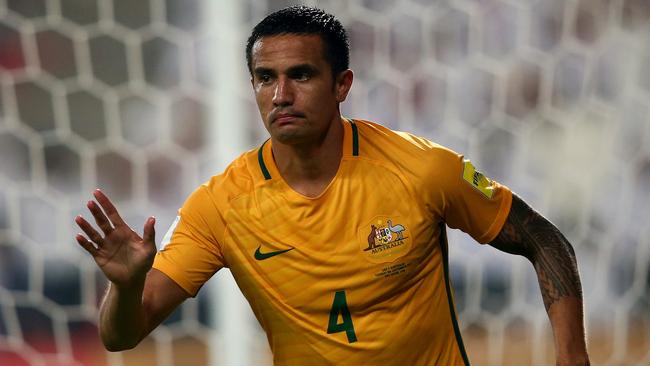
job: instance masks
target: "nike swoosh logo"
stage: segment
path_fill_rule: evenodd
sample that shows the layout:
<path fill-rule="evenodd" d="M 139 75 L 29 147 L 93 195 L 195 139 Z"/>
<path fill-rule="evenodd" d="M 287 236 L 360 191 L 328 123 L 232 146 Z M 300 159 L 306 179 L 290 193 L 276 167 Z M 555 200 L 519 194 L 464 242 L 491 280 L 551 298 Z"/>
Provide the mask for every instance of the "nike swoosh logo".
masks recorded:
<path fill-rule="evenodd" d="M 254 256 L 255 259 L 260 261 L 263 260 L 273 257 L 277 255 L 282 254 L 294 249 L 293 247 L 290 248 L 285 250 L 275 251 L 271 252 L 263 253 L 260 251 L 261 247 L 261 244 L 256 250 Z"/>

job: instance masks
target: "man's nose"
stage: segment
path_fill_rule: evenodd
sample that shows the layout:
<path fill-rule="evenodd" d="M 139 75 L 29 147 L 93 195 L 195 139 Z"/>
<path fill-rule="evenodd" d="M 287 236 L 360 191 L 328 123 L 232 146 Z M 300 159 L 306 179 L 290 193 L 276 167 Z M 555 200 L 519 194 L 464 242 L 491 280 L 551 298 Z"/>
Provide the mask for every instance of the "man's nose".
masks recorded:
<path fill-rule="evenodd" d="M 291 82 L 288 78 L 284 77 L 280 77 L 277 82 L 274 93 L 273 100 L 274 105 L 278 106 L 285 105 L 289 105 L 293 104 L 293 100 L 294 96 L 292 87 Z"/>

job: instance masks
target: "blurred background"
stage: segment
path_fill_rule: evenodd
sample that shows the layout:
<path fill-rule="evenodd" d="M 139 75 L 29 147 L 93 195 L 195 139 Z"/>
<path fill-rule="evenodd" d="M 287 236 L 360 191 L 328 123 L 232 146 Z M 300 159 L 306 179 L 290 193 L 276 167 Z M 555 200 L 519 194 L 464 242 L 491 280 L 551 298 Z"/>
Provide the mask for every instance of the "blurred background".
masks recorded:
<path fill-rule="evenodd" d="M 590 356 L 593 365 L 650 365 L 650 3 L 646 0 L 401 0 L 257 1 L 163 0 L 0 0 L 0 365 L 271 365 L 267 341 L 226 270 L 219 271 L 197 298 L 188 301 L 134 351 L 105 353 L 97 335 L 97 306 L 107 283 L 90 257 L 75 244 L 74 216 L 83 214 L 92 189 L 100 187 L 112 197 L 128 222 L 139 232 L 146 216 L 157 216 L 158 243 L 187 195 L 241 152 L 259 146 L 266 138 L 253 98 L 244 59 L 244 44 L 252 26 L 273 10 L 300 3 L 317 6 L 337 15 L 350 33 L 355 84 L 343 109 L 345 116 L 372 120 L 390 127 L 419 134 L 468 156 L 486 175 L 507 185 L 556 224 L 575 246 L 583 282 Z M 462 232 L 450 232 L 452 278 L 464 341 L 473 365 L 554 365 L 552 335 L 532 267 L 527 261 L 478 245 Z"/>

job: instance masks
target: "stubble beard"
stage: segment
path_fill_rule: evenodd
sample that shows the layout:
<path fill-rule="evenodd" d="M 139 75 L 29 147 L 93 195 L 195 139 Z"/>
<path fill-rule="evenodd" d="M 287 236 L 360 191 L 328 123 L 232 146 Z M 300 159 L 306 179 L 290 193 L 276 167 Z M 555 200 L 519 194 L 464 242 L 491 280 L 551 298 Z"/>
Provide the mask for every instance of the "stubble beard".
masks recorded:
<path fill-rule="evenodd" d="M 288 145 L 300 145 L 308 142 L 309 139 L 303 126 L 302 128 L 280 129 L 280 131 L 276 131 L 273 133 L 271 135 L 273 139 L 280 143 Z"/>

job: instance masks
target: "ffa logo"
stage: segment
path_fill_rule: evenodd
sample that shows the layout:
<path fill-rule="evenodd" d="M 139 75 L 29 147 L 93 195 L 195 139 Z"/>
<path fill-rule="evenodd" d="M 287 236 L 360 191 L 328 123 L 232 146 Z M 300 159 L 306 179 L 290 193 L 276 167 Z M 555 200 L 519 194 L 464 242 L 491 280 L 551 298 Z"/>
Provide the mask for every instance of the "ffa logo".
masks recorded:
<path fill-rule="evenodd" d="M 360 248 L 368 260 L 375 263 L 380 263 L 391 262 L 404 255 L 409 251 L 411 244 L 410 234 L 403 220 L 398 216 L 377 216 L 371 221 L 358 229 L 358 237 Z"/>

